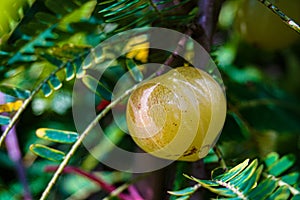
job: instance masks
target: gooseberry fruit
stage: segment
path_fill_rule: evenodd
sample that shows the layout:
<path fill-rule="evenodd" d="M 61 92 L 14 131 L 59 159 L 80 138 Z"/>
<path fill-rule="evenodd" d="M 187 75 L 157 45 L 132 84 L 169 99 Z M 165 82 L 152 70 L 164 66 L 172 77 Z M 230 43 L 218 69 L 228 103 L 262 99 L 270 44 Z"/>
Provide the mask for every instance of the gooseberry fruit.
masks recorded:
<path fill-rule="evenodd" d="M 219 135 L 224 123 L 226 114 L 226 101 L 224 93 L 220 85 L 207 73 L 199 69 L 191 67 L 180 67 L 171 70 L 164 74 L 141 84 L 130 96 L 127 105 L 126 116 L 129 133 L 137 145 L 145 151 L 157 157 L 172 160 L 195 161 L 200 159 L 206 156 L 209 150 L 215 143 Z"/>
<path fill-rule="evenodd" d="M 261 48 L 270 50 L 274 50 L 284 48 L 289 46 L 295 42 L 300 39 L 299 35 L 295 31 L 291 29 L 285 24 L 281 21 L 282 20 L 261 3 L 257 0 L 242 0 L 239 7 L 236 18 L 236 27 L 242 38 L 246 40 L 249 43 Z M 299 13 L 300 1 L 298 0 L 268 0 L 282 10 L 286 15 L 290 17 L 294 20 L 299 23 L 300 21 L 300 11 Z"/>

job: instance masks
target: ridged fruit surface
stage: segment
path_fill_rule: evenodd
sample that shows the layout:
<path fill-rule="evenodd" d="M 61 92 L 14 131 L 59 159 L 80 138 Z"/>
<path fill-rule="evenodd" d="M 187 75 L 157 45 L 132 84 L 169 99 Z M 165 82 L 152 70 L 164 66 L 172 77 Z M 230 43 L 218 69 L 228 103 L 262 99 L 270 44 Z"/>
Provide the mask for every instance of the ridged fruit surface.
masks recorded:
<path fill-rule="evenodd" d="M 192 67 L 179 67 L 168 72 L 160 76 L 145 82 L 132 93 L 128 101 L 126 115 L 129 132 L 136 144 L 145 151 L 155 156 L 166 159 L 174 160 L 195 161 L 206 156 L 209 150 L 215 143 L 224 124 L 226 113 L 226 101 L 224 93 L 221 87 L 210 75 L 203 71 Z"/>

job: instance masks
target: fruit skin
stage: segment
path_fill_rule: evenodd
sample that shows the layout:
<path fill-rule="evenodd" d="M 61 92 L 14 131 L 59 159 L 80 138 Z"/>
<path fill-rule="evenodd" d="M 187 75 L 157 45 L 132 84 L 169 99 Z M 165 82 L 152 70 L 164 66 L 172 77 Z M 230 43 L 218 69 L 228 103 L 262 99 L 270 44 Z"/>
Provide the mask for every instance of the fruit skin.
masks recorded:
<path fill-rule="evenodd" d="M 242 0 L 240 3 L 239 9 L 236 17 L 236 21 L 235 25 L 241 36 L 244 39 L 249 43 L 261 48 L 269 50 L 274 50 L 281 49 L 287 47 L 296 42 L 300 40 L 300 36 L 293 30 L 281 21 L 281 19 L 266 7 L 263 4 L 256 0 Z M 270 2 L 277 6 L 281 10 L 288 16 L 294 20 L 298 23 L 300 23 L 300 14 L 299 10 L 300 6 L 300 0 L 270 0 Z"/>
<path fill-rule="evenodd" d="M 224 124 L 226 113 L 226 101 L 225 96 L 221 87 L 210 75 L 203 71 L 192 67 L 179 67 L 151 80 L 145 82 L 133 92 L 129 98 L 126 112 L 126 116 L 129 132 L 137 145 L 147 152 L 157 157 L 172 160 L 195 161 L 200 159 L 207 155 L 209 150 L 215 143 Z"/>

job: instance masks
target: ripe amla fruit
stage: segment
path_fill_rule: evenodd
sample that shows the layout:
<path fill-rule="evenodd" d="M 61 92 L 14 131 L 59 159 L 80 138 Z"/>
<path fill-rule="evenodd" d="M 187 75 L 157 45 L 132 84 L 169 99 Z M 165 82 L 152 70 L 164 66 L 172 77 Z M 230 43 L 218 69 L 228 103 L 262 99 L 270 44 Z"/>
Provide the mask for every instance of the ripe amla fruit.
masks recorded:
<path fill-rule="evenodd" d="M 226 99 L 223 91 L 221 87 L 210 75 L 203 71 L 192 67 L 179 67 L 164 74 L 141 84 L 130 96 L 127 105 L 126 116 L 129 133 L 138 146 L 147 152 L 157 157 L 172 160 L 195 161 L 200 159 L 206 156 L 210 148 L 214 145 L 218 138 L 224 123 L 226 114 Z"/>
<path fill-rule="evenodd" d="M 247 42 L 264 49 L 271 50 L 281 49 L 289 46 L 295 42 L 300 40 L 300 36 L 293 30 L 283 23 L 281 19 L 275 14 L 265 6 L 257 0 L 241 0 L 239 8 L 237 14 L 235 24 L 242 38 L 246 40 Z M 290 17 L 298 23 L 300 23 L 300 0 L 268 0 L 275 5 L 288 16 Z"/>

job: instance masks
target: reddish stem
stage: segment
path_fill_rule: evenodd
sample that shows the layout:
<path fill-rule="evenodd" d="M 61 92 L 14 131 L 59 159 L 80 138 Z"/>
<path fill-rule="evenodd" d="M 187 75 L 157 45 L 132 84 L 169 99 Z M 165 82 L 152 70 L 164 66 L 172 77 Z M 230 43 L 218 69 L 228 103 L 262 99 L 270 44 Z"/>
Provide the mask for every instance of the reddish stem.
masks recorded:
<path fill-rule="evenodd" d="M 97 106 L 96 109 L 97 111 L 101 111 L 102 110 L 112 102 L 106 100 L 102 100 Z"/>
<path fill-rule="evenodd" d="M 102 189 L 109 193 L 113 192 L 116 188 L 116 187 L 105 182 L 103 180 L 91 173 L 89 173 L 78 168 L 70 166 L 66 166 L 63 171 L 65 173 L 75 173 L 84 177 L 85 177 L 99 185 Z M 117 195 L 118 198 L 122 200 L 132 200 L 132 197 L 128 195 L 120 193 L 120 194 Z M 58 166 L 47 166 L 45 169 L 46 172 L 52 172 L 57 170 L 58 168 Z"/>

